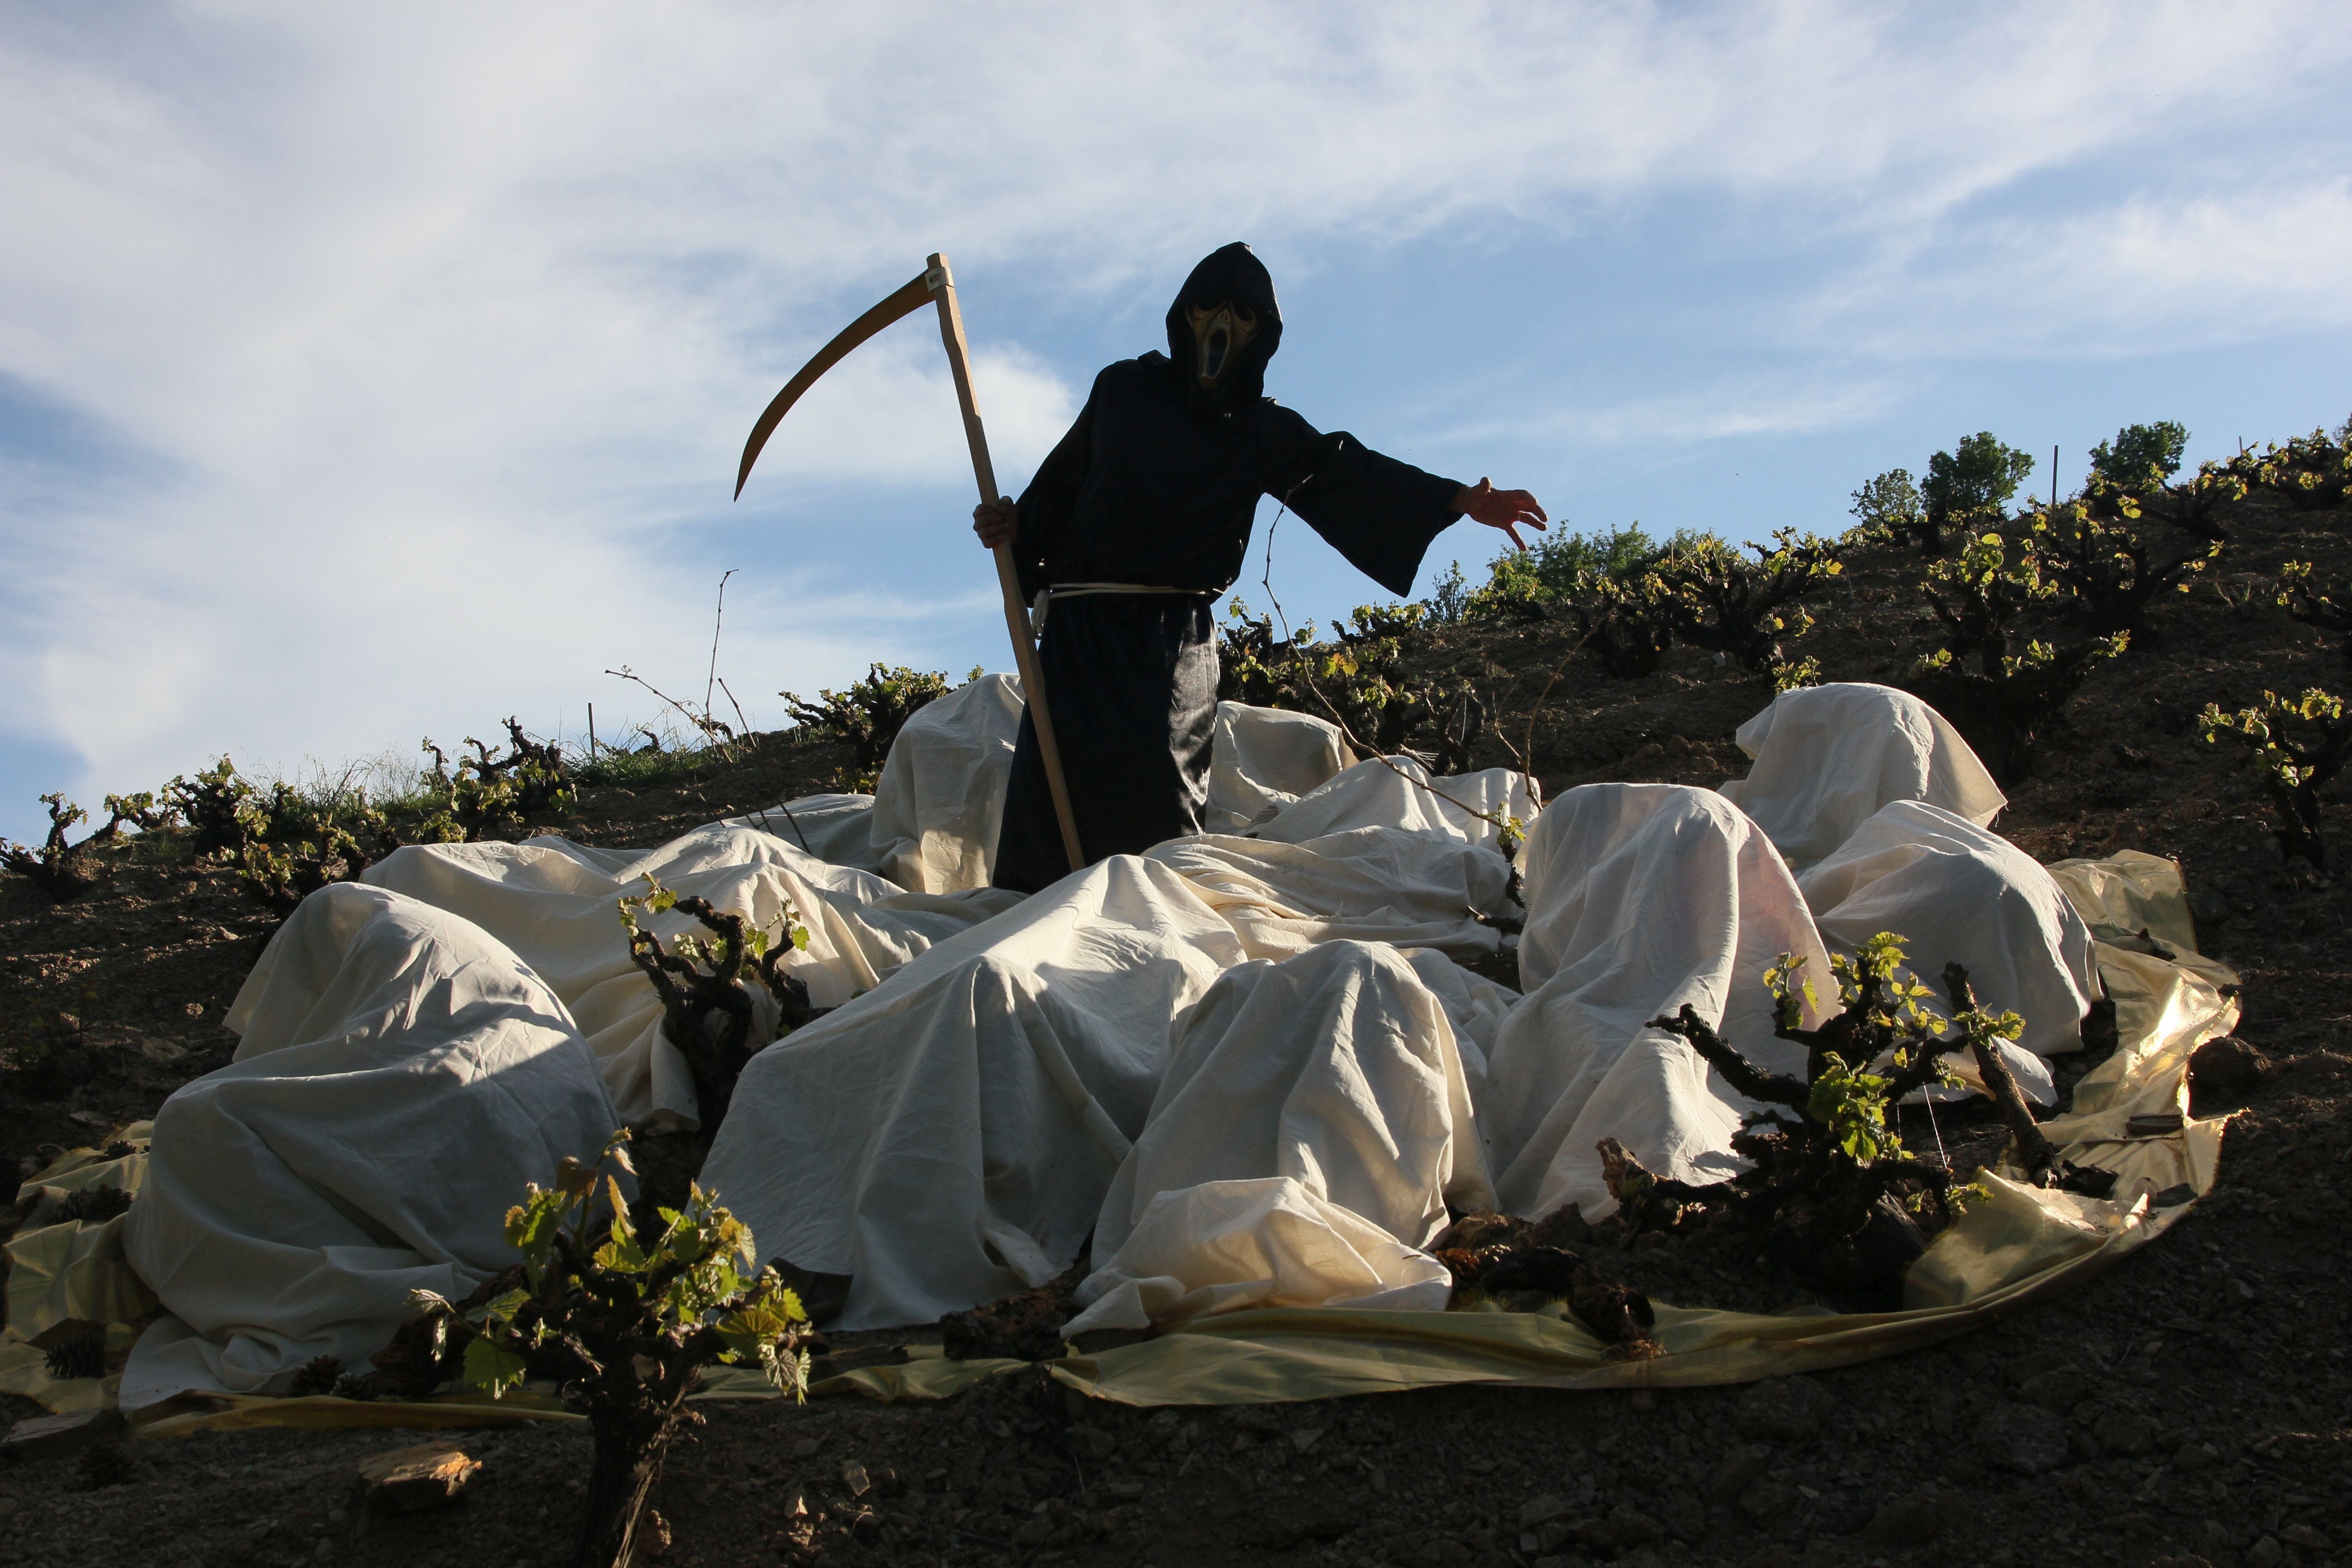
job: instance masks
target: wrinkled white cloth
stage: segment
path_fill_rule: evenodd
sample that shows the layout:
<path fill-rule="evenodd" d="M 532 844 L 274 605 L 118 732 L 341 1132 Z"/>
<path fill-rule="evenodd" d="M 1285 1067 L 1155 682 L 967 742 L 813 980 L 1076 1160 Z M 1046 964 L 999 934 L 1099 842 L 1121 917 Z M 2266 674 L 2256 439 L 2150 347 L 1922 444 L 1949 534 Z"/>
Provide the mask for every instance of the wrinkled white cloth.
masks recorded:
<path fill-rule="evenodd" d="M 1231 927 L 1165 864 L 1119 856 L 1069 876 L 988 922 L 930 948 L 875 991 L 769 1047 L 745 1067 L 701 1179 L 755 1230 L 764 1256 L 854 1278 L 844 1328 L 925 1322 L 1050 1278 L 1074 1259 L 1117 1169 L 1143 1127 L 1165 1064 L 1170 1024 L 1245 955 Z"/>
<path fill-rule="evenodd" d="M 825 794 L 794 799 L 727 822 L 768 832 L 830 863 L 879 873 L 914 891 L 950 892 L 989 885 L 1012 759 L 1024 708 L 1018 677 L 992 673 L 917 710 L 896 739 L 873 795 Z M 1337 726 L 1312 715 L 1226 701 L 1219 702 L 1202 829 L 1213 834 L 1243 833 L 1328 780 L 1354 760 Z"/>
<path fill-rule="evenodd" d="M 1018 677 L 1000 673 L 982 676 L 921 708 L 907 719 L 890 748 L 877 786 L 870 833 L 882 874 L 911 892 L 945 893 L 988 886 L 992 877 L 997 840 L 1014 749 L 1024 709 Z"/>
<path fill-rule="evenodd" d="M 1334 776 L 1356 760 L 1336 723 L 1307 713 L 1220 701 L 1214 732 L 1207 802 L 1201 816 L 1204 833 L 1242 834 Z"/>
<path fill-rule="evenodd" d="M 1395 948 L 1334 941 L 1278 963 L 1255 960 L 1229 970 L 1212 985 L 1173 1032 L 1167 1066 L 1140 1136 L 1121 1163 L 1100 1208 L 1094 1232 L 1095 1255 L 1108 1258 L 1124 1246 L 1149 1207 L 1164 1194 L 1205 1184 L 1276 1176 L 1293 1178 L 1311 1194 L 1343 1206 L 1411 1246 L 1423 1245 L 1445 1226 L 1447 1203 L 1466 1210 L 1492 1207 L 1463 1065 L 1444 1005 Z M 1333 1280 L 1330 1300 L 1363 1294 L 1353 1276 Z"/>
<path fill-rule="evenodd" d="M 552 991 L 511 952 L 467 921 L 384 889 L 337 883 L 310 895 L 275 935 L 236 999 L 226 1022 L 244 1036 L 233 1063 L 182 1087 L 157 1113 L 146 1181 L 123 1228 L 126 1257 L 169 1311 L 136 1342 L 122 1378 L 121 1404 L 132 1409 L 186 1389 L 276 1393 L 310 1359 L 327 1354 L 361 1367 L 414 1312 L 409 1292 L 425 1288 L 456 1300 L 516 1259 L 503 1235 L 503 1215 L 530 1182 L 551 1183 L 562 1157 L 593 1160 L 618 1123 L 589 1047 Z"/>
<path fill-rule="evenodd" d="M 1142 1329 L 1158 1322 L 1258 1307 L 1339 1307 L 1443 1311 L 1451 1299 L 1451 1278 L 1444 1265 L 1286 1176 L 1206 1184 L 1162 1194 L 1149 1205 L 1123 1248 L 1080 1284 L 1077 1299 L 1087 1307 L 1063 1330 L 1072 1336 L 1100 1329 Z"/>
<path fill-rule="evenodd" d="M 1775 1038 L 1760 971 L 1786 951 L 1827 972 L 1825 943 L 1781 855 L 1731 795 L 1801 844 L 1835 836 L 1808 884 L 1844 942 L 1903 929 L 1925 963 L 1930 943 L 1990 939 L 1999 952 L 1965 954 L 1986 1004 L 2050 1016 L 2088 983 L 2087 950 L 2045 873 L 1963 816 L 2001 803 L 1966 786 L 1974 759 L 1923 706 L 1879 687 L 1787 694 L 1741 731 L 1759 767 L 1723 795 L 1664 785 L 1588 785 L 1538 814 L 1524 776 L 1503 769 L 1433 781 L 1412 760 L 1346 762 L 1336 729 L 1304 717 L 1223 704 L 1212 795 L 1244 837 L 1202 835 L 1094 866 L 1027 900 L 984 887 L 1019 710 L 1017 687 L 1003 678 L 971 684 L 910 720 L 880 786 L 884 805 L 835 795 L 701 829 L 655 850 L 594 850 L 559 840 L 403 849 L 353 887 L 312 900 L 280 935 L 289 953 L 239 1019 L 253 1050 L 328 1004 L 333 977 L 388 941 L 332 914 L 354 898 L 382 900 L 446 952 L 496 952 L 535 989 L 515 1005 L 598 1064 L 597 1142 L 614 1120 L 690 1126 L 694 1091 L 649 984 L 629 962 L 614 903 L 649 876 L 772 928 L 788 905 L 812 934 L 785 962 L 834 1013 L 760 1053 L 744 1072 L 702 1177 L 755 1230 L 762 1254 L 855 1279 L 843 1327 L 924 1322 L 1057 1274 L 1095 1227 L 1094 1320 L 1131 1325 L 1251 1304 L 1444 1305 L 1444 1270 L 1417 1252 L 1452 1200 L 1539 1215 L 1572 1201 L 1597 1218 L 1610 1208 L 1594 1144 L 1614 1135 L 1658 1173 L 1704 1182 L 1736 1170 L 1727 1142 L 1747 1106 L 1680 1041 L 1645 1026 L 1686 1001 L 1768 1069 L 1801 1068 L 1801 1049 Z M 1528 826 L 1522 998 L 1456 964 L 1498 952 L 1514 912 L 1495 819 Z M 415 1171 L 416 1204 L 502 1214 L 509 1173 Z M 352 1140 L 353 1160 L 388 1160 L 365 1109 L 317 1100 L 317 1141 Z M 476 1087 L 436 1083 L 462 1127 Z M 1961 816 L 1896 803 L 1955 793 Z M 676 911 L 646 919 L 667 938 L 693 927 Z M 819 847 L 932 889 L 906 890 Z M 166 1339 L 154 1361 L 204 1354 Z"/>
<path fill-rule="evenodd" d="M 1801 872 L 1833 851 L 1880 808 L 1897 800 L 1921 800 L 1982 826 L 1989 825 L 2007 802 L 1982 763 L 1950 723 L 1916 696 L 1871 683 L 1835 683 L 1784 691 L 1737 731 L 1737 742 L 1755 762 L 1747 778 L 1725 783 L 1719 791 L 1761 826 L 1792 868 Z"/>
<path fill-rule="evenodd" d="M 1672 784 L 1590 784 L 1565 793 L 1535 821 L 1522 858 L 1528 917 L 1520 945 L 1520 971 L 1532 989 L 1499 1029 L 1482 1105 L 1489 1161 L 1502 1205 L 1512 1213 L 1540 1216 L 1571 1202 L 1590 1219 L 1612 1212 L 1595 1145 L 1615 1136 L 1654 1173 L 1696 1183 L 1725 1179 L 1739 1168 L 1728 1142 L 1751 1104 L 1733 1092 L 1683 1040 L 1646 1026 L 1685 1004 L 1767 1070 L 1802 1072 L 1802 1048 L 1776 1038 L 1761 972 L 1785 952 L 1806 958 L 1814 974 L 1827 972 L 1827 955 L 1793 878 L 1756 826 L 1715 793 Z"/>
<path fill-rule="evenodd" d="M 1233 925 L 1251 958 L 1280 958 L 1304 952 L 1318 942 L 1352 939 L 1437 949 L 1463 958 L 1497 952 L 1504 937 L 1495 921 L 1517 914 L 1507 895 L 1511 868 L 1493 848 L 1462 839 L 1392 827 L 1364 826 L 1297 843 L 1212 836 L 1172 839 L 1148 853 L 1177 871 Z"/>
<path fill-rule="evenodd" d="M 875 797 L 857 794 L 825 793 L 795 799 L 723 821 L 717 826 L 751 828 L 779 838 L 828 864 L 881 874 L 883 863 L 872 842 Z"/>
<path fill-rule="evenodd" d="M 1474 1103 L 1483 1093 L 1488 1078 L 1488 1063 L 1504 1021 L 1523 998 L 1517 991 L 1467 969 L 1445 954 L 1429 948 L 1406 949 L 1403 955 L 1445 1009 L 1472 1087 Z"/>
<path fill-rule="evenodd" d="M 1353 764 L 1262 823 L 1253 834 L 1260 839 L 1296 844 L 1359 827 L 1379 826 L 1434 835 L 1473 844 L 1493 846 L 1500 837 L 1499 820 L 1531 821 L 1538 813 L 1526 774 L 1502 768 L 1433 779 L 1423 763 L 1410 757 L 1370 758 Z"/>
<path fill-rule="evenodd" d="M 1955 961 L 1967 969 L 1980 1005 L 1992 1012 L 2015 1011 L 2026 1023 L 2019 1046 L 2042 1055 L 2080 1049 L 2080 1023 L 2099 993 L 2090 929 L 2047 870 L 2008 841 L 1949 812 L 1918 801 L 1901 801 L 1884 807 L 1798 882 L 1830 947 L 1849 953 L 1880 931 L 1901 934 L 1912 976 L 1942 996 L 1942 966 Z"/>
<path fill-rule="evenodd" d="M 406 847 L 368 869 L 362 879 L 463 917 L 515 951 L 561 997 L 593 1047 L 615 1107 L 630 1125 L 672 1128 L 698 1126 L 698 1111 L 691 1074 L 683 1057 L 662 1034 L 663 1009 L 650 982 L 632 963 L 616 911 L 620 896 L 646 891 L 647 876 L 778 934 L 787 907 L 811 935 L 805 951 L 785 954 L 782 966 L 806 983 L 814 1006 L 833 1007 L 866 990 L 940 938 L 969 928 L 1018 900 L 1015 894 L 983 889 L 950 897 L 908 893 L 877 875 L 820 862 L 785 839 L 751 828 L 717 824 L 693 831 L 655 850 L 596 849 L 548 835 L 524 842 Z M 667 941 L 702 927 L 682 911 L 641 914 L 642 924 Z"/>

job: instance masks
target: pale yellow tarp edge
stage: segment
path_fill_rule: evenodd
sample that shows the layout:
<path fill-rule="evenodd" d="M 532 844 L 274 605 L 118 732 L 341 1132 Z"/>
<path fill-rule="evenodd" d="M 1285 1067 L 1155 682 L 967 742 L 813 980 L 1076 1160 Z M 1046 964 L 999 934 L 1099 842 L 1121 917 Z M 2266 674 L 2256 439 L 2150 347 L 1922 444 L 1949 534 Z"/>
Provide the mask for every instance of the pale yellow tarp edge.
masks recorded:
<path fill-rule="evenodd" d="M 29 1343 L 12 1339 L 0 1342 L 0 1392 L 33 1399 L 53 1413 L 65 1414 L 109 1407 L 115 1405 L 119 1373 L 95 1379 L 61 1379 L 51 1376 L 47 1368 L 47 1351 Z"/>
<path fill-rule="evenodd" d="M 436 1429 L 583 1420 L 551 1394 L 525 1392 L 499 1398 L 470 1392 L 436 1395 L 424 1401 L 362 1401 L 326 1396 L 292 1397 L 206 1393 L 184 1394 L 128 1415 L 131 1436 L 174 1438 L 197 1432 L 278 1426 L 330 1429 L 377 1427 Z M 813 1398 L 854 1392 L 884 1400 L 948 1398 L 979 1381 L 1030 1364 L 1015 1360 L 954 1362 L 939 1355 L 936 1346 L 912 1346 L 904 1364 L 863 1369 L 818 1380 L 809 1389 Z M 776 1399 L 782 1395 L 761 1372 L 744 1367 L 714 1366 L 705 1370 L 703 1386 L 688 1402 Z M 111 1399 L 52 1408 L 89 1408 Z"/>
<path fill-rule="evenodd" d="M 2136 1217 L 2100 1243 L 1965 1305 L 1869 1314 L 1771 1317 L 1660 1306 L 1656 1333 L 1666 1353 L 1643 1361 L 1609 1360 L 1605 1348 L 1578 1326 L 1538 1314 L 1269 1311 L 1237 1313 L 1093 1357 L 1071 1357 L 1048 1367 L 1056 1380 L 1090 1395 L 1133 1405 L 1277 1403 L 1460 1384 L 1565 1389 L 1707 1386 L 1830 1369 L 1937 1343 L 2079 1283 L 2175 1224 L 2187 1205 Z"/>
<path fill-rule="evenodd" d="M 2193 932 L 2177 865 L 2130 851 L 2100 862 L 2064 862 L 2051 870 L 2101 934 L 2099 969 L 2117 1008 L 2118 1050 L 2077 1086 L 2074 1111 L 2042 1125 L 2067 1159 L 2118 1173 L 2116 1199 L 2093 1201 L 1990 1176 L 1990 1194 L 1938 1237 L 1908 1274 L 1906 1310 L 1876 1314 L 1745 1314 L 1660 1305 L 1656 1334 L 1666 1353 L 1643 1362 L 1614 1361 L 1583 1327 L 1557 1315 L 1467 1311 L 1416 1313 L 1274 1309 L 1197 1320 L 1136 1344 L 1047 1363 L 1053 1377 L 1087 1394 L 1129 1405 L 1275 1403 L 1465 1383 L 1570 1388 L 1722 1384 L 1843 1365 L 1933 1343 L 2075 1286 L 2167 1230 L 2189 1211 L 2180 1190 L 2200 1196 L 2213 1184 L 2224 1121 L 2187 1118 L 2187 1062 L 2197 1046 L 2235 1026 L 2234 973 L 2189 950 Z M 562 1411 L 464 1395 L 411 1404 L 206 1395 L 207 1407 L 150 1418 L 142 1429 L 160 1436 L 219 1425 L 441 1426 L 568 1417 Z M 1024 1363 L 952 1363 L 930 1352 L 899 1365 L 860 1369 L 819 1382 L 812 1394 L 856 1392 L 880 1400 L 945 1398 Z M 716 1368 L 699 1398 L 774 1397 L 757 1374 Z M 2131 1117 L 2179 1113 L 2181 1128 L 2149 1138 L 2128 1135 Z M 2141 929 L 2175 953 L 2170 961 L 2142 950 Z"/>

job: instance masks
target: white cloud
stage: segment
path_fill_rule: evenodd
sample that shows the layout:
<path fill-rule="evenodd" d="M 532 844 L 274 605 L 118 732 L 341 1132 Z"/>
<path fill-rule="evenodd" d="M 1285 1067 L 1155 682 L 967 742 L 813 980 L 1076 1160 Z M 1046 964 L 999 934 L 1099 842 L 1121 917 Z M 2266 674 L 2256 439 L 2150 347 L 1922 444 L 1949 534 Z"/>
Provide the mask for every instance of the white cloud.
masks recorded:
<path fill-rule="evenodd" d="M 361 751 L 461 714 L 570 702 L 608 662 L 699 646 L 721 500 L 748 419 L 802 358 L 938 246 L 955 254 L 977 329 L 983 406 L 1008 476 L 1043 455 L 1083 389 L 1040 345 L 1068 321 L 1135 309 L 1125 291 L 1241 231 L 1310 276 L 1417 236 L 1505 245 L 1514 232 L 1604 232 L 1671 201 L 1706 209 L 1711 237 L 1828 245 L 1840 262 L 1792 301 L 1860 345 L 1896 342 L 1895 321 L 1950 319 L 2024 289 L 2047 333 L 2100 309 L 2210 331 L 2326 295 L 2347 223 L 2341 183 L 2257 192 L 2122 187 L 2105 207 L 2047 227 L 1980 208 L 2020 180 L 2256 122 L 2339 79 L 2350 44 L 2323 5 L 1907 8 L 1790 0 L 1778 5 L 621 5 L 327 7 L 213 2 L 131 13 L 69 11 L 0 20 L 0 374 L 139 456 L 135 479 L 70 487 L 3 477 L 10 625 L 0 649 L 32 678 L 0 701 L 0 728 L 68 743 L 114 788 L 232 742 L 280 754 Z M 834 373 L 771 445 L 730 533 L 884 492 L 962 499 L 968 476 L 929 322 L 909 321 Z M 957 615 L 986 620 L 989 594 L 858 584 L 816 545 L 744 584 L 740 657 L 807 686 L 857 667 L 881 626 L 919 640 Z M 1526 416 L 1470 389 L 1441 400 L 1461 431 L 1537 430 L 1601 443 L 1813 427 L 1853 408 L 1814 377 L 1703 374 L 1646 402 Z M 969 291 L 992 278 L 1038 304 L 1025 321 Z"/>

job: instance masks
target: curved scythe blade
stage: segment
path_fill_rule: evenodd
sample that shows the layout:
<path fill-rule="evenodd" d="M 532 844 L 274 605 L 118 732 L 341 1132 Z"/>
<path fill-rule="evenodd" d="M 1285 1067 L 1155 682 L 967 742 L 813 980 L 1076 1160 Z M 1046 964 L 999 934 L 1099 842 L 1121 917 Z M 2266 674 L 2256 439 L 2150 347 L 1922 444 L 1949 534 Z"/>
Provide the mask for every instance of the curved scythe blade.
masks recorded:
<path fill-rule="evenodd" d="M 782 388 L 756 421 L 741 457 L 734 496 L 739 499 L 749 475 L 767 439 L 784 416 L 813 384 L 856 348 L 894 322 L 933 300 L 929 280 L 931 275 L 928 269 L 863 314 L 825 345 Z"/>

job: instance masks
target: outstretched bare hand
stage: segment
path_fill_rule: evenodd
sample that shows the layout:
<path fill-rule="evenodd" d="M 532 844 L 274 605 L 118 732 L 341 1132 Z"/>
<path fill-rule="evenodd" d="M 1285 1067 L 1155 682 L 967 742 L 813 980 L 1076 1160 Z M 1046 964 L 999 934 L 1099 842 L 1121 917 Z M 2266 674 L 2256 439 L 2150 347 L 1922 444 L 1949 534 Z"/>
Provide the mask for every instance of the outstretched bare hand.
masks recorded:
<path fill-rule="evenodd" d="M 1017 504 L 1010 498 L 1001 498 L 992 502 L 982 502 L 974 508 L 974 530 L 983 546 L 992 550 L 1014 538 L 1017 521 Z"/>
<path fill-rule="evenodd" d="M 1489 479 L 1482 477 L 1475 487 L 1466 486 L 1458 490 L 1454 504 L 1456 510 L 1482 523 L 1507 532 L 1517 549 L 1527 548 L 1517 529 L 1522 524 L 1539 531 L 1545 531 L 1549 518 L 1532 493 L 1522 489 L 1496 490 Z"/>

